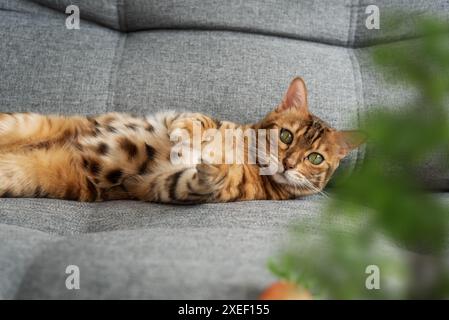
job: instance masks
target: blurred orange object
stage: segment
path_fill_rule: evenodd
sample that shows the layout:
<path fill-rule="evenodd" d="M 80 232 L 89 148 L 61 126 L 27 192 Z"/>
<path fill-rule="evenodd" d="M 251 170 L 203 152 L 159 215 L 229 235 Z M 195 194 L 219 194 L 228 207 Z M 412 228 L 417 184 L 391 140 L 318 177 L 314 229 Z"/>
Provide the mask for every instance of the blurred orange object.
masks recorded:
<path fill-rule="evenodd" d="M 267 289 L 265 289 L 259 297 L 259 300 L 313 300 L 311 293 L 307 290 L 294 283 L 283 281 L 278 281 L 269 286 Z"/>

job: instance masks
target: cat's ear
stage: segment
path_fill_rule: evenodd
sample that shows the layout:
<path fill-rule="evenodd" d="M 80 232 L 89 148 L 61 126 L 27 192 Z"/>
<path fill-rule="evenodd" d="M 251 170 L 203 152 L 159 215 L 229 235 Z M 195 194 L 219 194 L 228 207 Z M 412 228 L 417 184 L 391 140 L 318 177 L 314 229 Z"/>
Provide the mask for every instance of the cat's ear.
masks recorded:
<path fill-rule="evenodd" d="M 348 130 L 346 131 L 335 131 L 334 133 L 335 143 L 339 146 L 338 155 L 341 158 L 345 157 L 350 151 L 358 147 L 362 144 L 366 142 L 368 136 L 364 132 L 357 130 Z"/>
<path fill-rule="evenodd" d="M 276 111 L 280 112 L 294 108 L 304 114 L 308 114 L 307 91 L 306 86 L 302 78 L 296 77 L 290 84 L 287 91 L 284 96 L 281 103 L 277 108 Z"/>

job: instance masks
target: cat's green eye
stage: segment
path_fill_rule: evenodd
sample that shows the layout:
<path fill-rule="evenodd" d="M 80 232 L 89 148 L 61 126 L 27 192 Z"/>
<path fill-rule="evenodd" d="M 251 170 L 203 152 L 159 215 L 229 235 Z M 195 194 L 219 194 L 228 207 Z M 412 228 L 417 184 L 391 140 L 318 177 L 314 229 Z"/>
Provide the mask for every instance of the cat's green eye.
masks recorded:
<path fill-rule="evenodd" d="M 321 154 L 314 152 L 310 154 L 309 154 L 307 158 L 312 164 L 317 165 L 321 164 L 324 160 L 324 158 Z"/>
<path fill-rule="evenodd" d="M 289 130 L 285 129 L 281 129 L 280 134 L 280 139 L 283 143 L 287 144 L 291 144 L 293 140 L 293 135 Z"/>

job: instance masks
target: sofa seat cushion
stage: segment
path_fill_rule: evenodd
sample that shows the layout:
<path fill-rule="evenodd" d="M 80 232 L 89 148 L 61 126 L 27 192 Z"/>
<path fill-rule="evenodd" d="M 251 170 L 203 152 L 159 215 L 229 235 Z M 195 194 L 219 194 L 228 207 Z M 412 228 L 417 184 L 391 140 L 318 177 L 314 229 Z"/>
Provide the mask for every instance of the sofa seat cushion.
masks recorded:
<path fill-rule="evenodd" d="M 322 204 L 319 196 L 299 200 L 278 202 L 274 201 L 243 202 L 224 204 L 207 204 L 196 206 L 171 206 L 131 201 L 118 201 L 91 204 L 45 199 L 0 199 L 0 299 L 23 298 L 60 298 L 64 299 L 91 298 L 145 298 L 198 299 L 202 298 L 219 299 L 253 299 L 274 279 L 266 267 L 269 258 L 274 256 L 280 242 L 286 235 L 287 228 L 293 221 L 319 214 Z M 80 290 L 68 290 L 65 285 L 66 269 L 70 265 L 77 265 L 80 271 Z M 310 223 L 309 228 L 319 228 L 316 224 Z"/>

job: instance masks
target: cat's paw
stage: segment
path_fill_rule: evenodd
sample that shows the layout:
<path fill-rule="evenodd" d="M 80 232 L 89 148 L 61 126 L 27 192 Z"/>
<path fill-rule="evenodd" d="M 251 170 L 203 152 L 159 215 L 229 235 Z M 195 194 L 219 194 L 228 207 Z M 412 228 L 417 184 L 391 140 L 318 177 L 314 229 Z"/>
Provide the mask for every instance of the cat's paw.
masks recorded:
<path fill-rule="evenodd" d="M 226 175 L 223 169 L 220 165 L 214 165 L 203 163 L 199 163 L 196 167 L 198 177 L 198 181 L 199 185 L 208 190 L 212 192 L 216 192 L 222 188 L 225 180 Z"/>

